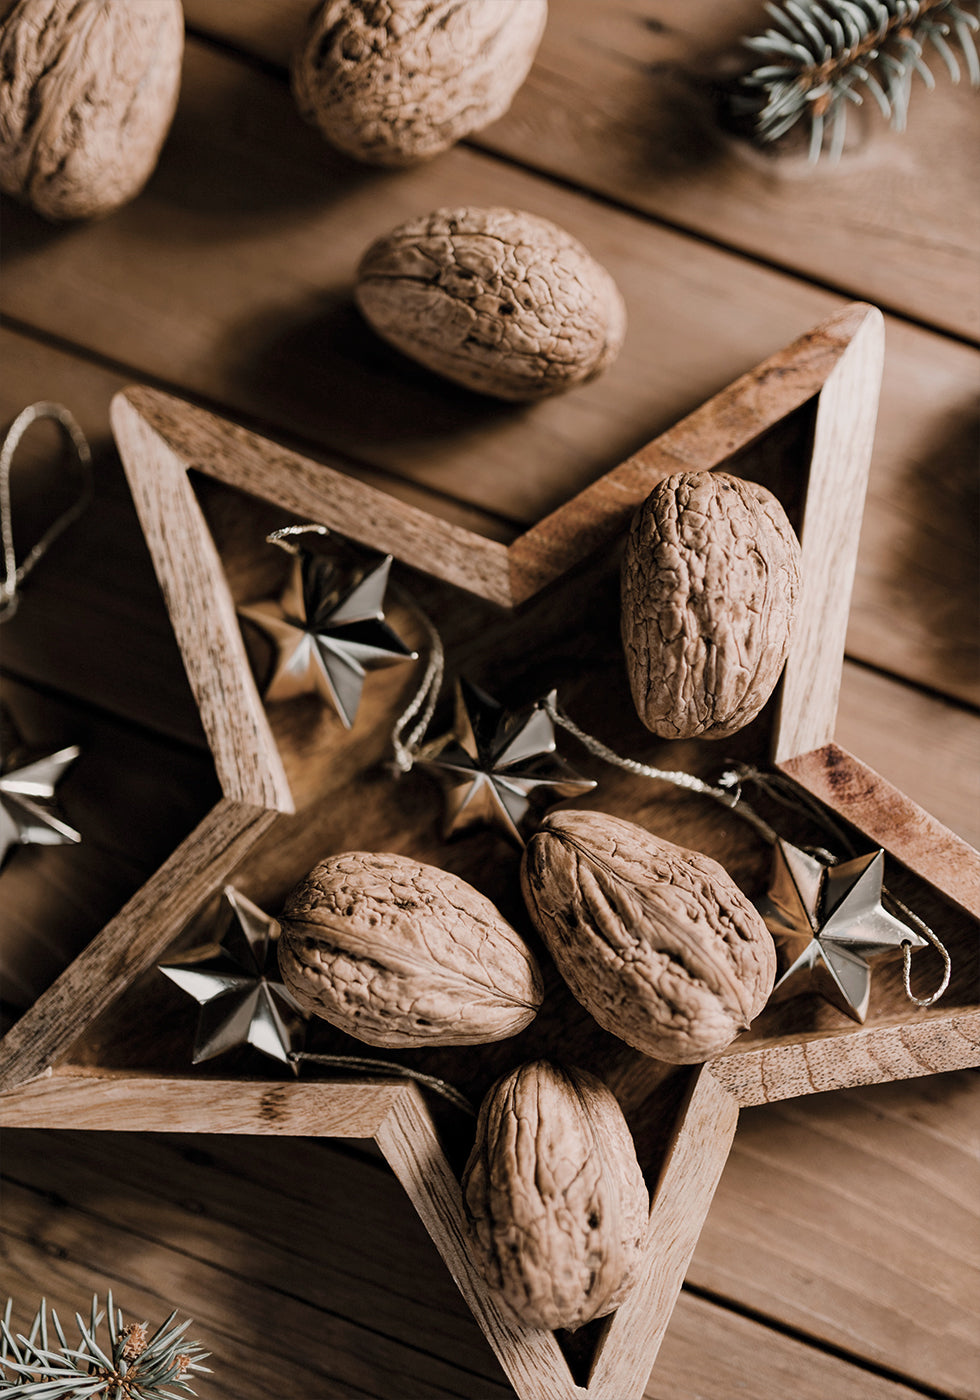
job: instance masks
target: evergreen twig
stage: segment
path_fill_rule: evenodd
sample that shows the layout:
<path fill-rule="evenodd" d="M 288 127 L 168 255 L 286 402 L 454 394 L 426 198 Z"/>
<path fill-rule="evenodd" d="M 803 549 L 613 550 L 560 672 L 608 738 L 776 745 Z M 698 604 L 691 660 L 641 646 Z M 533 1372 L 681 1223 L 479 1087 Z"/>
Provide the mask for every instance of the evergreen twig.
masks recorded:
<path fill-rule="evenodd" d="M 953 81 L 959 82 L 961 57 L 971 86 L 980 87 L 980 66 L 975 39 L 980 26 L 975 0 L 770 0 L 764 6 L 774 26 L 743 42 L 762 61 L 739 81 L 731 99 L 732 114 L 748 126 L 756 140 L 765 143 L 777 140 L 802 121 L 809 125 L 809 158 L 815 162 L 827 144 L 831 160 L 838 160 L 843 150 L 849 104 L 861 105 L 869 93 L 894 128 L 904 131 L 913 77 L 918 73 L 929 90 L 936 84 L 925 58 L 926 50 L 941 57 Z"/>
<path fill-rule="evenodd" d="M 93 1295 L 89 1322 L 74 1314 L 80 1340 L 71 1347 L 56 1312 L 42 1299 L 27 1336 L 14 1332 L 11 1324 L 12 1302 L 9 1298 L 0 1325 L 0 1396 L 13 1400 L 117 1400 L 181 1400 L 185 1396 L 196 1396 L 188 1378 L 211 1372 L 201 1363 L 208 1355 L 197 1342 L 186 1343 L 183 1335 L 191 1321 L 173 1327 L 176 1311 L 149 1337 L 147 1323 L 124 1325 L 122 1312 L 115 1308 L 110 1290 L 105 1313 L 100 1309 L 98 1297 Z M 107 1315 L 108 1344 L 99 1339 L 99 1329 Z M 56 1336 L 49 1334 L 49 1324 Z"/>

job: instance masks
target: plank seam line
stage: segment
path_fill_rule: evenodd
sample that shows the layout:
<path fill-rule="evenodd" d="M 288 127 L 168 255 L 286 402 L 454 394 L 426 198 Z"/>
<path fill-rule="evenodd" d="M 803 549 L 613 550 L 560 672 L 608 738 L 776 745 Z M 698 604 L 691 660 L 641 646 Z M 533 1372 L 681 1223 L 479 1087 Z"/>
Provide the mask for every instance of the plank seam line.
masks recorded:
<path fill-rule="evenodd" d="M 235 1281 L 248 1283 L 276 1296 L 308 1307 L 325 1316 L 353 1325 L 360 1331 L 392 1343 L 396 1346 L 456 1370 L 469 1377 L 494 1383 L 484 1372 L 476 1371 L 455 1359 L 450 1360 L 411 1341 L 395 1336 L 355 1316 L 350 1316 L 335 1309 L 311 1302 L 309 1298 L 283 1287 L 256 1279 L 251 1275 L 229 1267 L 220 1261 L 203 1258 L 189 1250 L 146 1231 L 122 1225 L 118 1218 L 65 1198 L 60 1192 L 46 1190 L 41 1186 L 21 1179 L 6 1169 L 0 1179 L 30 1194 L 104 1225 L 123 1231 L 133 1238 L 166 1250 L 179 1257 L 211 1269 Z M 3 1232 L 32 1248 L 36 1247 L 37 1241 L 5 1226 Z M 221 1220 L 210 1216 L 220 1226 L 246 1236 L 247 1232 L 235 1226 L 223 1226 Z M 408 1296 L 392 1292 L 389 1296 L 397 1300 Z M 406 1197 L 405 1209 L 412 1209 Z M 72 1254 L 66 1251 L 66 1257 L 73 1258 Z M 179 1204 L 175 1202 L 174 1207 L 179 1211 Z"/>
<path fill-rule="evenodd" d="M 176 382 L 134 366 L 58 333 L 37 326 L 4 312 L 3 328 L 44 346 L 69 355 L 120 376 L 130 383 L 138 383 L 182 399 L 191 404 L 225 418 L 232 414 L 230 421 L 264 438 L 269 437 L 270 422 Z M 530 528 L 527 522 L 492 510 L 453 495 L 448 491 L 423 483 L 339 449 L 331 449 L 273 423 L 270 430 L 285 436 L 269 439 L 277 445 L 301 455 L 309 455 L 314 462 L 343 473 L 346 468 L 360 469 L 374 478 L 407 486 L 420 494 L 471 512 L 475 516 L 519 534 Z M 321 460 L 324 451 L 334 460 L 325 462 Z"/>
<path fill-rule="evenodd" d="M 914 1379 L 897 1369 L 892 1368 L 834 1342 L 815 1336 L 804 1329 L 774 1317 L 763 1310 L 738 1301 L 704 1286 L 685 1281 L 682 1291 L 749 1321 L 759 1324 L 780 1335 L 835 1358 L 877 1377 L 903 1386 L 907 1389 L 930 1400 L 957 1400 L 954 1392 L 933 1387 L 924 1382 Z"/>
<path fill-rule="evenodd" d="M 967 715 L 980 717 L 980 701 L 972 701 L 957 695 L 952 695 L 929 683 L 912 680 L 891 669 L 852 653 L 848 652 L 845 659 L 863 670 L 917 692 L 928 698 L 942 702 Z"/>
<path fill-rule="evenodd" d="M 714 249 L 742 259 L 811 287 L 850 300 L 867 301 L 866 293 L 794 268 L 771 257 L 749 251 L 719 237 L 685 225 L 668 217 L 637 208 L 619 196 L 584 185 L 567 176 L 509 154 L 473 138 L 468 138 L 458 143 L 464 148 L 550 182 L 561 188 L 675 233 L 697 240 Z M 196 26 L 187 26 L 187 33 L 197 41 L 266 75 L 288 85 L 290 72 L 287 67 Z M 972 349 L 980 349 L 980 337 L 938 326 L 908 312 L 877 299 L 874 304 L 891 318 Z"/>

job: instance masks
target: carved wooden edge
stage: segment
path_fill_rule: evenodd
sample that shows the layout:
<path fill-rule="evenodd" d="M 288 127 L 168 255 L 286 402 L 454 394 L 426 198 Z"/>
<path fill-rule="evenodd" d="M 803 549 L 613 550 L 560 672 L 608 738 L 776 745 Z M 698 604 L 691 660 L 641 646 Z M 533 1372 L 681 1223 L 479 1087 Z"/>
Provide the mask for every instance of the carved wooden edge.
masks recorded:
<path fill-rule="evenodd" d="M 868 308 L 826 379 L 817 400 L 812 453 L 800 532 L 803 591 L 792 644 L 781 682 L 771 757 L 774 763 L 827 743 L 834 735 L 852 586 L 856 569 L 861 523 L 870 467 L 884 359 L 884 321 L 880 311 Z"/>
<path fill-rule="evenodd" d="M 976 918 L 980 918 L 980 853 L 862 761 L 832 741 L 785 759 L 777 766 L 810 794 L 889 852 L 911 870 Z"/>
<path fill-rule="evenodd" d="M 0 1041 L 0 1092 L 7 1092 L 47 1070 L 132 981 L 160 957 L 212 891 L 220 886 L 276 818 L 273 810 L 221 799 L 166 861 L 19 1020 Z"/>
<path fill-rule="evenodd" d="M 116 394 L 110 408 L 111 421 L 128 481 L 214 760 L 222 792 L 228 798 L 289 813 L 294 809 L 289 783 L 250 666 L 224 570 L 212 536 L 187 475 L 189 462 L 148 420 L 126 394 Z"/>
<path fill-rule="evenodd" d="M 519 537 L 510 547 L 513 604 L 520 604 L 627 530 L 631 517 L 658 481 L 675 472 L 714 469 L 759 439 L 768 429 L 822 392 L 840 376 L 855 381 L 826 416 L 839 425 L 838 438 L 849 431 L 848 416 L 852 409 L 862 425 L 860 448 L 845 448 L 845 455 L 855 463 L 859 476 L 868 469 L 860 464 L 869 410 L 872 431 L 879 393 L 873 371 L 875 339 L 880 343 L 883 318 L 875 306 L 853 302 L 762 362 Z M 821 471 L 831 466 L 828 454 L 821 456 Z M 870 394 L 871 404 L 859 402 L 862 394 Z M 850 345 L 860 342 L 853 355 Z"/>
<path fill-rule="evenodd" d="M 833 735 L 848 608 L 881 374 L 883 320 L 875 307 L 852 304 L 765 361 L 506 547 L 426 513 L 350 476 L 289 451 L 209 412 L 146 387 L 134 386 L 115 396 L 110 410 L 113 429 L 226 798 L 293 812 L 291 789 L 247 657 L 221 561 L 187 473 L 192 470 L 340 530 L 417 568 L 504 606 L 516 606 L 621 533 L 658 478 L 678 469 L 715 468 L 807 401 L 817 397 L 816 425 L 802 533 L 805 589 L 796 638 L 786 668 L 771 741 L 777 759 L 824 742 Z"/>

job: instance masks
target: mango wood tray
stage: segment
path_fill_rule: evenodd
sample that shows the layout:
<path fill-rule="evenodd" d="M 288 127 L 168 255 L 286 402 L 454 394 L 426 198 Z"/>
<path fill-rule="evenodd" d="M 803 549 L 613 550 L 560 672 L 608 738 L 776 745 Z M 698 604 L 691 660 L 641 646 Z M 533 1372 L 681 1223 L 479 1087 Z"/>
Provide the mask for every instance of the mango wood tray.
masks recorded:
<path fill-rule="evenodd" d="M 882 317 L 871 307 L 853 305 L 768 360 L 508 545 L 475 535 L 203 411 L 147 388 L 131 388 L 113 402 L 113 427 L 210 745 L 224 796 L 172 856 L 0 1043 L 0 1122 L 13 1126 L 373 1137 L 399 1177 L 522 1400 L 630 1400 L 643 1392 L 744 1105 L 980 1064 L 980 1001 L 974 920 L 980 913 L 980 855 L 833 741 L 839 677 L 882 365 Z M 539 1054 L 563 1058 L 599 1073 L 618 1095 L 633 1131 L 653 1198 L 642 1276 L 618 1312 L 569 1336 L 521 1328 L 502 1313 L 471 1260 L 458 1179 L 473 1124 L 408 1081 L 368 1076 L 300 1079 L 188 1066 L 195 1011 L 153 968 L 168 951 L 198 940 L 229 881 L 274 913 L 287 889 L 326 853 L 354 848 L 401 851 L 456 871 L 487 894 L 524 931 L 515 853 L 490 831 L 447 845 L 439 838 L 441 796 L 422 773 L 395 780 L 385 768 L 392 722 L 418 683 L 414 666 L 371 674 L 352 732 L 307 697 L 265 708 L 257 689 L 235 606 L 275 591 L 290 561 L 263 541 L 270 528 L 309 519 L 396 556 L 399 584 L 438 624 L 451 665 L 515 706 L 558 687 L 561 704 L 585 728 L 634 758 L 713 776 L 730 757 L 775 764 L 865 838 L 889 850 L 888 884 L 939 932 L 954 956 L 954 981 L 938 1006 L 918 1011 L 903 996 L 900 965 L 876 969 L 868 1021 L 860 1028 L 812 996 L 767 1009 L 726 1054 L 698 1069 L 661 1066 L 599 1030 L 550 972 L 544 1009 L 524 1033 L 499 1045 L 400 1054 L 404 1064 L 448 1080 L 476 1103 L 497 1074 Z M 725 745 L 658 742 L 635 721 L 618 644 L 618 549 L 633 512 L 659 478 L 676 470 L 717 467 L 755 478 L 777 491 L 802 539 L 805 588 L 801 622 L 778 694 L 755 723 Z M 769 852 L 745 824 L 704 799 L 599 765 L 563 735 L 561 751 L 600 785 L 585 803 L 629 818 L 722 861 L 751 897 L 765 889 Z M 394 600 L 388 615 L 402 635 L 423 642 L 413 610 Z M 317 1047 L 328 1053 L 372 1053 L 325 1026 Z M 925 985 L 938 975 L 938 959 L 923 951 L 913 966 Z"/>

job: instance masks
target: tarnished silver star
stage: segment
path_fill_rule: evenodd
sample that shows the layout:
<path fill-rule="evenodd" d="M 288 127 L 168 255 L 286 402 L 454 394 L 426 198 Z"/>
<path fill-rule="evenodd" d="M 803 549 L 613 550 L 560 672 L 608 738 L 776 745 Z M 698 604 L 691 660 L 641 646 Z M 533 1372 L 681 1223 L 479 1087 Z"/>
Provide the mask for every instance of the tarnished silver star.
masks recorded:
<path fill-rule="evenodd" d="M 0 723 L 0 867 L 16 845 L 50 845 L 73 844 L 81 840 L 80 834 L 63 820 L 54 802 L 56 786 L 80 753 L 78 746 L 70 746 L 25 762 L 7 761 L 6 750 L 12 743 L 13 729 L 5 715 Z"/>
<path fill-rule="evenodd" d="M 257 624 L 271 639 L 277 651 L 273 673 L 265 692 L 267 701 L 282 700 L 310 692 L 334 707 L 345 727 L 352 727 L 367 672 L 417 657 L 384 621 L 384 599 L 392 558 L 386 555 L 367 569 L 352 586 L 340 586 L 340 569 L 332 559 L 301 550 L 295 558 L 290 581 L 278 600 L 265 600 L 238 609 L 241 616 Z"/>
<path fill-rule="evenodd" d="M 159 968 L 167 977 L 199 1003 L 200 1009 L 192 1062 L 196 1064 L 233 1049 L 247 1045 L 281 1062 L 290 1063 L 290 1053 L 300 1048 L 305 1034 L 305 1014 L 282 983 L 277 963 L 278 924 L 230 884 L 223 891 L 227 922 L 220 941 L 190 951 Z"/>
<path fill-rule="evenodd" d="M 916 948 L 926 946 L 926 939 L 886 911 L 881 902 L 884 856 L 881 849 L 831 867 L 782 839 L 776 842 L 769 892 L 758 907 L 778 946 L 788 958 L 788 964 L 776 981 L 771 1001 L 781 1001 L 806 991 L 815 991 L 855 1021 L 864 1023 L 869 1005 L 871 976 L 870 958 L 898 951 L 905 942 Z"/>
<path fill-rule="evenodd" d="M 597 784 L 578 775 L 556 752 L 554 724 L 540 702 L 516 713 L 508 713 L 498 702 L 470 682 L 459 680 L 457 686 L 454 730 L 424 746 L 417 761 L 442 784 L 446 797 L 445 837 L 479 826 L 494 827 L 522 847 L 525 843 L 520 829 L 532 806 L 542 808 L 561 799 L 589 792 Z"/>

